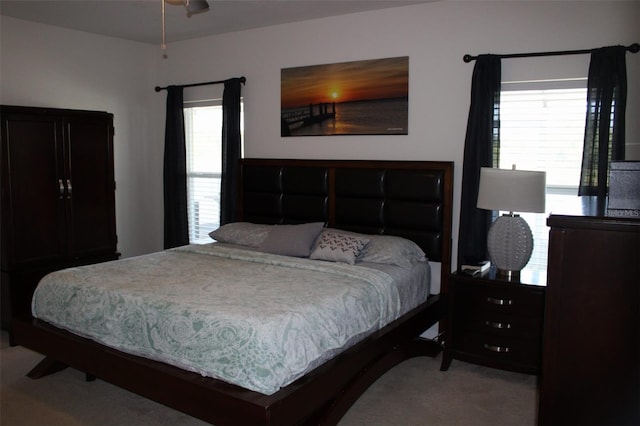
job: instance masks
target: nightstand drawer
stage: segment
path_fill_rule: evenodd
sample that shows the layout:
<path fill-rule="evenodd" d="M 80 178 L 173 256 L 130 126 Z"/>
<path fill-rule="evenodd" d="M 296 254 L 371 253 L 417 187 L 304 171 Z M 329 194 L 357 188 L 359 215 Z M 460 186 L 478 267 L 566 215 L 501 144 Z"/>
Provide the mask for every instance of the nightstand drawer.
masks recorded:
<path fill-rule="evenodd" d="M 509 337 L 539 341 L 542 333 L 542 316 L 525 316 L 507 315 L 488 311 L 472 310 L 468 316 L 461 316 L 458 326 L 461 332 L 470 331 L 490 334 L 498 336 Z"/>
<path fill-rule="evenodd" d="M 513 363 L 523 365 L 538 366 L 540 362 L 541 346 L 539 341 L 531 340 L 527 340 L 511 339 L 498 336 L 480 333 L 463 333 L 454 341 L 454 346 L 456 351 L 502 363 Z"/>
<path fill-rule="evenodd" d="M 540 317 L 544 306 L 544 293 L 533 290 L 526 290 L 522 288 L 511 288 L 505 285 L 499 287 L 484 285 L 477 285 L 457 284 L 455 290 L 456 303 L 460 303 L 460 306 L 473 306 L 474 309 L 486 312 L 490 311 L 525 316 Z"/>

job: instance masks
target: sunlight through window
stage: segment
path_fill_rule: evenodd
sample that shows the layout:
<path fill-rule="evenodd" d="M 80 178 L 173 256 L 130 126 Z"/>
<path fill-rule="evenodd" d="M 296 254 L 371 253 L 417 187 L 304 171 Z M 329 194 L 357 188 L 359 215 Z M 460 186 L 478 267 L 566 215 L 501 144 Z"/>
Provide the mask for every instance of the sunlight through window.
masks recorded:
<path fill-rule="evenodd" d="M 223 120 L 221 100 L 202 102 L 193 102 L 184 108 L 186 153 L 187 157 L 187 205 L 189 228 L 189 241 L 196 244 L 207 243 L 212 241 L 208 234 L 219 226 L 220 212 L 220 188 L 222 172 L 222 124 Z M 243 129 L 243 114 L 241 105 L 241 129 Z"/>
<path fill-rule="evenodd" d="M 506 90 L 504 86 L 501 93 L 500 132 L 500 159 L 499 168 L 510 169 L 514 163 L 518 169 L 543 171 L 547 173 L 547 185 L 546 210 L 545 214 L 523 213 L 522 216 L 532 228 L 534 239 L 534 249 L 531 259 L 524 270 L 546 273 L 548 244 L 548 228 L 545 220 L 551 212 L 560 211 L 567 212 L 580 207 L 577 193 L 579 184 L 586 112 L 586 88 L 511 90 Z"/>

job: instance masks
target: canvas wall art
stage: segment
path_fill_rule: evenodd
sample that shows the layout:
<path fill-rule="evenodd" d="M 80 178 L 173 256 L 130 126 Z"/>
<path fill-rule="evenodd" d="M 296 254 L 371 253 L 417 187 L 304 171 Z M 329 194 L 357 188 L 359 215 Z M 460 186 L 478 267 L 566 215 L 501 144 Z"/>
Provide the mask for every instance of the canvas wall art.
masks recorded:
<path fill-rule="evenodd" d="M 281 70 L 281 133 L 282 137 L 297 136 L 364 135 L 408 135 L 408 81 L 409 57 L 401 57 L 356 61 L 330 64 L 285 68 Z"/>

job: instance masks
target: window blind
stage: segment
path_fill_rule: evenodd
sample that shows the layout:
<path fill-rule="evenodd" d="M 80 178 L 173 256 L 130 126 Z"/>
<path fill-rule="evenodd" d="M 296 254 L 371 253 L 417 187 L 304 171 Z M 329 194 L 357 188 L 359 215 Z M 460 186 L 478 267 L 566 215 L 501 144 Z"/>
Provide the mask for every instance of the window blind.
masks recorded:
<path fill-rule="evenodd" d="M 187 164 L 187 196 L 189 223 L 189 238 L 191 243 L 203 243 L 212 241 L 207 234 L 219 226 L 220 206 L 221 158 L 222 105 L 218 105 L 196 106 L 190 106 L 184 109 Z"/>
<path fill-rule="evenodd" d="M 577 193 L 580 176 L 586 109 L 586 87 L 576 87 L 576 81 L 565 82 L 569 88 L 548 88 L 549 84 L 545 82 L 529 83 L 527 90 L 504 84 L 501 93 L 501 114 L 500 168 L 511 168 L 514 163 L 517 169 L 545 171 L 547 175 L 546 214 L 523 213 L 523 217 L 531 227 L 534 237 L 534 250 L 531 260 L 525 269 L 546 271 L 548 243 L 548 228 L 545 221 L 550 212 L 561 210 L 567 212 L 580 208 Z M 554 81 L 552 86 L 556 87 L 563 82 Z"/>

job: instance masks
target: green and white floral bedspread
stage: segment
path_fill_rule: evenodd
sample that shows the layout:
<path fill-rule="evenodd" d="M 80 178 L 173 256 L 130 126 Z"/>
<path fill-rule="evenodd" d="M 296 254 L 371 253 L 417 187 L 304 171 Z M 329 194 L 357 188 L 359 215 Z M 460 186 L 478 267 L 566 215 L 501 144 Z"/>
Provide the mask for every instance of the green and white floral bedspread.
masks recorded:
<path fill-rule="evenodd" d="M 400 316 L 401 302 L 392 278 L 385 272 L 364 267 L 279 256 L 210 244 L 187 246 L 143 256 L 55 272 L 43 278 L 34 295 L 32 306 L 34 316 L 62 328 L 125 352 L 157 360 L 265 394 L 272 394 L 330 358 L 341 348 L 352 344 Z"/>

